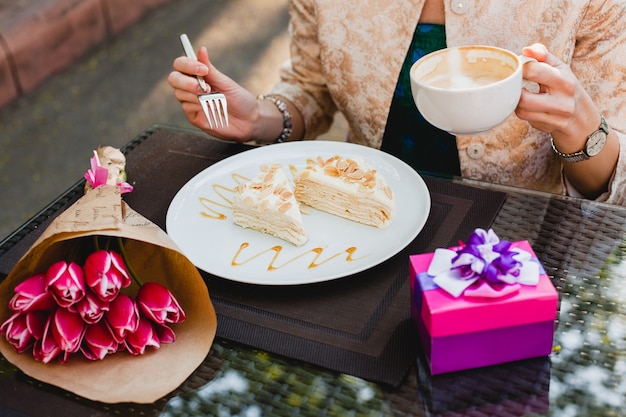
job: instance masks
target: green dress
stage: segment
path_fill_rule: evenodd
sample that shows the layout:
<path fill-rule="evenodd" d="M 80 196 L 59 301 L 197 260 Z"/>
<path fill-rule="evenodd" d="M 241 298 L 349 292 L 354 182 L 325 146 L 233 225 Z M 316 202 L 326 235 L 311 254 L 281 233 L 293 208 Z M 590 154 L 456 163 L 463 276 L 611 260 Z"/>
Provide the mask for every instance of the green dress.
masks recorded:
<path fill-rule="evenodd" d="M 446 47 L 445 26 L 432 24 L 418 24 L 406 57 L 402 67 L 392 102 L 383 138 L 381 149 L 401 159 L 418 171 L 431 174 L 447 176 L 460 175 L 460 168 L 458 152 L 456 145 L 456 137 L 433 126 L 424 119 L 415 106 L 411 91 L 409 73 L 411 66 L 420 58 L 429 53 Z"/>

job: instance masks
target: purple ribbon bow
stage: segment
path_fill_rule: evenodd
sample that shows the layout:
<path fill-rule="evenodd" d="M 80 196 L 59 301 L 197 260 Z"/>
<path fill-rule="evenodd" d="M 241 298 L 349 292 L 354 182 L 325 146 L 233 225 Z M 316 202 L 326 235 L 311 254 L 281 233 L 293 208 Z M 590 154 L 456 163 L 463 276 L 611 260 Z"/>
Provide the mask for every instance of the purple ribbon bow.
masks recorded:
<path fill-rule="evenodd" d="M 469 238 L 467 242 L 458 249 L 437 249 L 428 270 L 428 275 L 433 276 L 435 284 L 456 298 L 462 294 L 466 297 L 475 298 L 496 298 L 511 294 L 519 291 L 520 285 L 537 285 L 539 278 L 539 264 L 532 261 L 532 255 L 526 251 L 512 247 L 512 243 L 508 241 L 501 241 L 493 230 L 476 229 Z"/>

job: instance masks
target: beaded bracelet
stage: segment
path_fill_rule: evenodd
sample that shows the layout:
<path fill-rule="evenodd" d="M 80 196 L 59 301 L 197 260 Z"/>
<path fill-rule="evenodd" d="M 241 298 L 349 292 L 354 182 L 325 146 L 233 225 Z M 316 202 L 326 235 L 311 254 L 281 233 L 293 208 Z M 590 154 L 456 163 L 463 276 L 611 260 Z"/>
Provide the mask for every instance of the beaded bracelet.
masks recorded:
<path fill-rule="evenodd" d="M 275 143 L 283 143 L 288 139 L 292 132 L 292 121 L 290 112 L 288 111 L 286 103 L 280 99 L 274 96 L 259 95 L 258 98 L 264 100 L 268 100 L 274 103 L 278 109 L 282 113 L 283 119 L 283 128 L 280 136 L 276 139 Z"/>

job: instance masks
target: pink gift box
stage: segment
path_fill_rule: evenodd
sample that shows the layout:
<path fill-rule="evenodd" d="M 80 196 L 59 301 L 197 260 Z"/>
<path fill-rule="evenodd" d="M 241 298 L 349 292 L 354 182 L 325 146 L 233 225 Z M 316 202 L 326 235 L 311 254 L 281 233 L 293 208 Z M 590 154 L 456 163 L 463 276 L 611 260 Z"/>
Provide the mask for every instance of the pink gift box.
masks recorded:
<path fill-rule="evenodd" d="M 542 266 L 537 286 L 521 285 L 518 292 L 500 298 L 478 299 L 461 296 L 455 298 L 437 286 L 426 272 L 435 253 L 410 255 L 411 305 L 412 316 L 416 325 L 425 356 L 432 375 L 486 366 L 529 358 L 549 355 L 552 350 L 555 320 L 558 302 L 558 294 Z M 538 261 L 528 241 L 512 243 L 512 248 L 517 248 L 532 254 L 534 263 Z"/>

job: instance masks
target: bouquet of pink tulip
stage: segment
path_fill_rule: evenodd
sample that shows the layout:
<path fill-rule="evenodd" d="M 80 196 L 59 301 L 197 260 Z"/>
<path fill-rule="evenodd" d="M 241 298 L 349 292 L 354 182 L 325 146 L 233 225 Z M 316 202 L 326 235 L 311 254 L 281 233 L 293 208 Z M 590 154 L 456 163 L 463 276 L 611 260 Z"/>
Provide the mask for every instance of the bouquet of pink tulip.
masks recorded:
<path fill-rule="evenodd" d="M 106 147 L 98 150 L 85 177 L 87 181 L 85 195 L 56 217 L 0 284 L 0 351 L 5 358 L 29 376 L 60 387 L 92 400 L 111 403 L 120 402 L 151 403 L 176 388 L 202 363 L 209 351 L 216 331 L 216 316 L 206 286 L 196 267 L 187 259 L 164 231 L 129 207 L 121 198 L 134 187 L 125 182 L 124 155 L 116 149 Z"/>
<path fill-rule="evenodd" d="M 31 276 L 15 287 L 15 293 L 8 306 L 15 313 L 0 326 L 0 331 L 20 354 L 32 348 L 33 358 L 46 364 L 57 357 L 64 363 L 72 353 L 80 353 L 90 360 L 101 360 L 107 355 L 123 350 L 135 355 L 143 354 L 147 347 L 159 348 L 161 343 L 172 343 L 175 339 L 175 333 L 167 324 L 180 323 L 185 320 L 185 313 L 172 293 L 164 286 L 155 282 L 141 283 L 128 267 L 122 256 L 113 250 L 99 249 L 87 256 L 82 268 L 77 262 L 57 261 L 44 272 Z M 134 298 L 120 291 L 131 286 L 132 278 L 139 287 Z M 123 244 L 120 240 L 120 250 L 123 255 Z"/>

